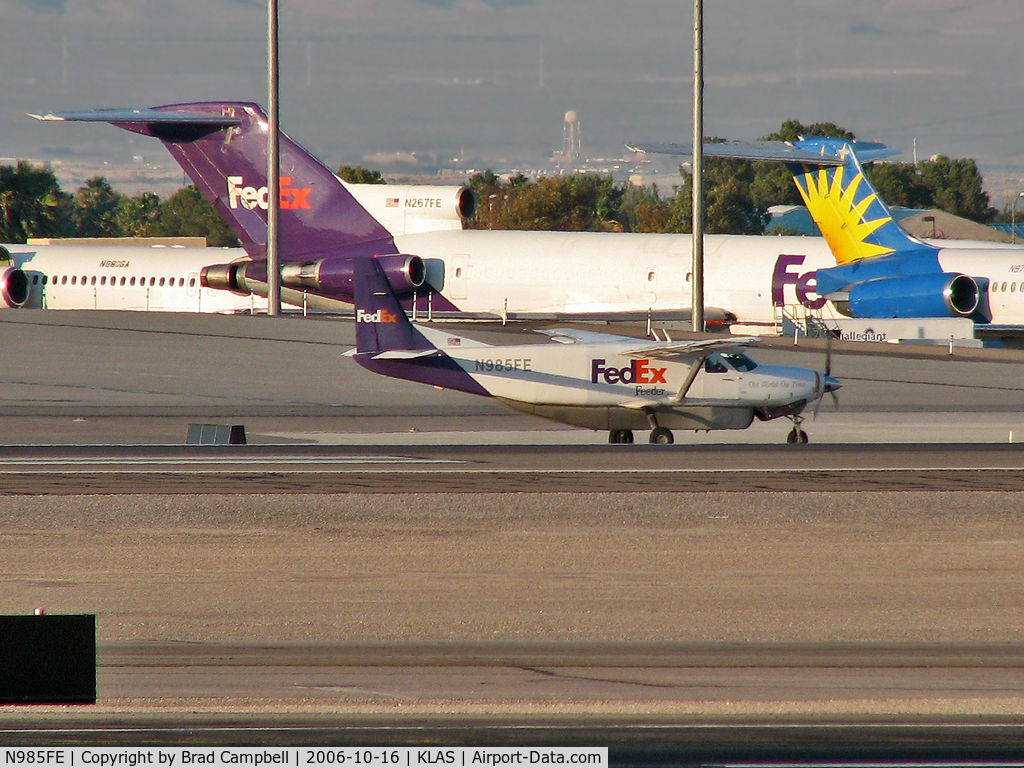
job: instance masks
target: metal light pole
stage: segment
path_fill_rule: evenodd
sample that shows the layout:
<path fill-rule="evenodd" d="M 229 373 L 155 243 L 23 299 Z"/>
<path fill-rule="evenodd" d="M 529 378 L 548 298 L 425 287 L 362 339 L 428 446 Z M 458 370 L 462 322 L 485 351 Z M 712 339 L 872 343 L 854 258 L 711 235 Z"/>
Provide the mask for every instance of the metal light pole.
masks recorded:
<path fill-rule="evenodd" d="M 692 331 L 704 332 L 704 200 L 703 175 L 703 0 L 694 0 L 694 64 L 693 87 L 693 143 L 692 186 L 692 232 L 693 242 L 691 279 L 692 299 Z"/>
<path fill-rule="evenodd" d="M 1024 197 L 1024 192 L 1020 192 L 1014 199 L 1011 208 L 1011 243 L 1015 243 L 1015 208 L 1018 200 L 1022 197 Z"/>
<path fill-rule="evenodd" d="M 278 28 L 278 0 L 268 0 L 268 126 L 267 149 L 267 278 L 268 315 L 275 316 L 281 314 L 281 300 L 279 238 L 280 186 L 279 137 L 279 108 L 278 103 L 279 83 Z"/>

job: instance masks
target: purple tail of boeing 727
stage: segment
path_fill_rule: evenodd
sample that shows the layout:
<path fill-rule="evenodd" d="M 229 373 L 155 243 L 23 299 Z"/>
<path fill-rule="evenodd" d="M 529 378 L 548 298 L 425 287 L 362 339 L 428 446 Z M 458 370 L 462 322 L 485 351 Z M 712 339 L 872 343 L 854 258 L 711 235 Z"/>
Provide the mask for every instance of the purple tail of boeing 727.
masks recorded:
<path fill-rule="evenodd" d="M 104 110 L 58 113 L 42 117 L 47 120 L 107 122 L 129 131 L 159 139 L 207 199 L 220 211 L 253 259 L 265 256 L 267 196 L 267 117 L 256 104 L 236 102 L 182 103 L 138 110 Z M 338 253 L 342 248 L 352 255 L 371 255 L 395 252 L 390 233 L 356 201 L 330 170 L 283 134 L 280 138 L 281 195 L 280 232 L 282 259 L 314 258 Z"/>
<path fill-rule="evenodd" d="M 168 105 L 152 108 L 55 113 L 36 117 L 50 121 L 107 122 L 132 132 L 158 138 L 231 227 L 253 262 L 246 265 L 217 265 L 204 270 L 203 282 L 210 287 L 265 294 L 267 223 L 267 117 L 256 104 L 238 102 L 209 102 Z M 397 295 L 404 296 L 420 289 L 426 278 L 426 266 L 418 256 L 399 254 L 391 233 L 368 212 L 328 168 L 283 134 L 280 138 L 280 254 L 284 287 L 351 303 L 354 264 L 357 259 L 376 255 Z"/>

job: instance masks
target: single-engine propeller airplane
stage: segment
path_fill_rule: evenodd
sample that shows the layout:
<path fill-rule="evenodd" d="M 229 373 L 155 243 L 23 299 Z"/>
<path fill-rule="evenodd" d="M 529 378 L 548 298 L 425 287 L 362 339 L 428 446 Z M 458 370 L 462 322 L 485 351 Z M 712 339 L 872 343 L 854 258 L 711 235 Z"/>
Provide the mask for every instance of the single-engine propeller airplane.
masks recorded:
<path fill-rule="evenodd" d="M 632 443 L 634 429 L 650 429 L 650 443 L 673 444 L 672 429 L 714 430 L 747 428 L 754 421 L 788 417 L 795 424 L 786 441 L 807 443 L 801 415 L 808 404 L 841 387 L 841 383 L 830 375 L 804 368 L 756 364 L 741 349 L 760 340 L 755 337 L 726 337 L 688 341 L 652 341 L 592 332 L 561 329 L 543 332 L 566 345 L 546 343 L 497 347 L 410 321 L 402 308 L 378 259 L 358 258 L 354 265 L 356 347 L 352 355 L 362 367 L 383 375 L 494 398 L 513 409 L 568 424 L 596 430 L 609 430 L 609 443 Z"/>

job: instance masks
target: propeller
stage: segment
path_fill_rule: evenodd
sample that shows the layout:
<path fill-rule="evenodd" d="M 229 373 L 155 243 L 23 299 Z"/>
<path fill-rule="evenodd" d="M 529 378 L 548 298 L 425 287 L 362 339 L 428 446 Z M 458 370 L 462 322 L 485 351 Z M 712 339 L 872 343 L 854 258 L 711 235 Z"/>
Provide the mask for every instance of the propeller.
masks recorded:
<path fill-rule="evenodd" d="M 823 389 L 822 396 L 818 398 L 812 415 L 812 419 L 816 419 L 822 400 L 826 391 L 831 395 L 835 409 L 839 409 L 839 401 L 837 393 L 839 386 L 830 387 L 828 381 L 831 377 L 832 351 L 833 332 L 827 331 L 826 356 L 824 374 L 824 378 L 822 382 Z"/>

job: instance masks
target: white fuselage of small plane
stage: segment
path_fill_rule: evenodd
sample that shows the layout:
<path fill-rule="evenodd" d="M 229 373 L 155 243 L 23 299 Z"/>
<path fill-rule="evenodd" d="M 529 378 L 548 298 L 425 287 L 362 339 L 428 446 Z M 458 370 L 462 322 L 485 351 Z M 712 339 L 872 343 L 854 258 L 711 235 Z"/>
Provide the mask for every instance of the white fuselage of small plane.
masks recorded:
<path fill-rule="evenodd" d="M 810 369 L 758 364 L 737 350 L 710 352 L 705 357 L 679 355 L 666 358 L 663 350 L 653 350 L 647 355 L 636 350 L 657 345 L 645 340 L 505 346 L 478 345 L 429 327 L 417 326 L 423 335 L 491 395 L 520 411 L 591 429 L 647 429 L 653 413 L 659 426 L 671 429 L 746 429 L 756 416 L 762 420 L 797 414 L 838 383 Z"/>
<path fill-rule="evenodd" d="M 24 272 L 28 280 L 29 295 L 24 308 L 232 313 L 266 310 L 266 299 L 252 295 L 241 296 L 232 292 L 202 288 L 198 276 L 203 267 L 218 261 L 246 257 L 242 249 L 218 249 L 197 247 L 109 245 L 4 245 L 14 264 Z"/>

